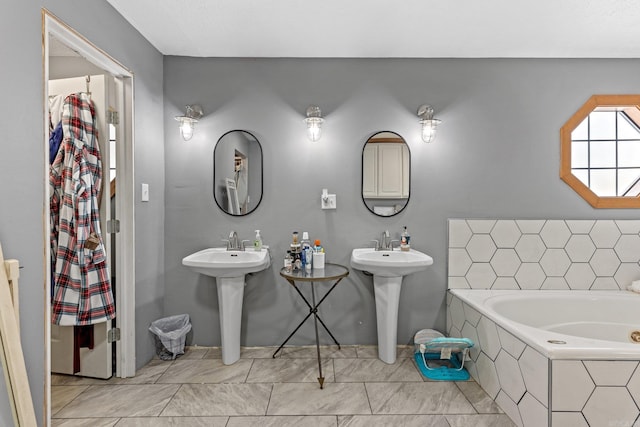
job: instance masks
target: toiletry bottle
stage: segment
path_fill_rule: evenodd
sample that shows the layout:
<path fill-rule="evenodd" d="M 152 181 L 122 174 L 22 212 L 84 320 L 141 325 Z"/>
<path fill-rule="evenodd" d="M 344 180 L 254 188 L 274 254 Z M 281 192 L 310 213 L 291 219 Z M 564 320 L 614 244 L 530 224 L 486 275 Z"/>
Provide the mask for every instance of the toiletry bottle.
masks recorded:
<path fill-rule="evenodd" d="M 316 239 L 314 243 L 313 252 L 313 269 L 321 270 L 325 268 L 325 258 L 324 249 L 321 245 L 320 240 Z"/>
<path fill-rule="evenodd" d="M 262 249 L 263 242 L 260 234 L 260 230 L 255 230 L 256 234 L 254 241 L 254 250 L 257 251 L 261 251 Z"/>
<path fill-rule="evenodd" d="M 307 271 L 311 270 L 313 266 L 313 252 L 311 246 L 309 246 L 305 249 L 306 257 L 306 263 L 305 267 Z"/>
<path fill-rule="evenodd" d="M 286 254 L 284 260 L 284 268 L 287 273 L 291 273 L 293 268 L 293 263 L 291 251 L 289 249 Z"/>
<path fill-rule="evenodd" d="M 292 242 L 290 245 L 290 251 L 292 255 L 292 266 L 293 270 L 298 270 L 301 266 L 301 255 L 300 244 L 298 240 L 298 232 L 293 230 L 292 237 Z"/>
<path fill-rule="evenodd" d="M 303 236 L 301 241 L 302 261 L 303 266 L 306 270 L 310 270 L 312 267 L 312 253 L 311 244 L 309 238 L 308 232 L 303 232 Z"/>
<path fill-rule="evenodd" d="M 410 249 L 410 236 L 409 234 L 406 226 L 404 226 L 404 229 L 401 235 L 401 242 L 400 247 L 402 251 L 409 251 Z"/>

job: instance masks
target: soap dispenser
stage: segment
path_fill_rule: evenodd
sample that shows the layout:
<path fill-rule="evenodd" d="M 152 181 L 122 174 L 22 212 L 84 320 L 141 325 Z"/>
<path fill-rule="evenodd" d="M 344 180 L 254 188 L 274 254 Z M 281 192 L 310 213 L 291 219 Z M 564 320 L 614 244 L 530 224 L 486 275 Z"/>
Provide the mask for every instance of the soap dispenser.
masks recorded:
<path fill-rule="evenodd" d="M 254 250 L 257 251 L 261 251 L 262 249 L 263 242 L 260 234 L 260 230 L 255 230 L 256 234 L 254 241 Z"/>

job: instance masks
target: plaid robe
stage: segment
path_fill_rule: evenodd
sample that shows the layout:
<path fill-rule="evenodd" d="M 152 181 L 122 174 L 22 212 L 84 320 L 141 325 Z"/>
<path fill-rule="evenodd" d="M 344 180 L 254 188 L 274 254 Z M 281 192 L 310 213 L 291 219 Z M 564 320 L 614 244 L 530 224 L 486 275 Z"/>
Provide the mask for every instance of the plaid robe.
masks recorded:
<path fill-rule="evenodd" d="M 50 170 L 50 187 L 52 268 L 53 273 L 52 323 L 62 325 L 88 325 L 106 321 L 115 317 L 115 309 L 106 254 L 101 235 L 98 203 L 102 180 L 102 167 L 99 149 L 94 107 L 89 97 L 82 92 L 67 97 L 64 101 L 62 123 L 64 138 Z M 92 232 L 100 240 L 94 250 L 84 245 Z"/>

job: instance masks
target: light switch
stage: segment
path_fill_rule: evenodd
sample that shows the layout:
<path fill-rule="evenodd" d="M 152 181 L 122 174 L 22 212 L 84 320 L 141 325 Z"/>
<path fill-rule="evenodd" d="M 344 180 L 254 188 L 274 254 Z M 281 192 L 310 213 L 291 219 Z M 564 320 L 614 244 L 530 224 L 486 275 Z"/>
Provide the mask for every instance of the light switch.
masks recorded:
<path fill-rule="evenodd" d="M 141 188 L 142 189 L 141 194 L 141 201 L 144 202 L 148 202 L 149 200 L 149 185 L 145 183 L 142 183 Z"/>

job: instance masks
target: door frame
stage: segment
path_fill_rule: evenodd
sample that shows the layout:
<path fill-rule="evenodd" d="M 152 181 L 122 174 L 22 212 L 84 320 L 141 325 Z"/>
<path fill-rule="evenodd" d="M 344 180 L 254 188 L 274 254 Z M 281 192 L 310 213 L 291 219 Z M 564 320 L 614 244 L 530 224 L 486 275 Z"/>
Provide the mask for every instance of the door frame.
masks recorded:
<path fill-rule="evenodd" d="M 51 285 L 50 280 L 51 268 L 50 264 L 49 181 L 48 91 L 49 69 L 49 36 L 53 36 L 93 64 L 116 77 L 116 85 L 122 89 L 118 107 L 121 117 L 118 125 L 118 133 L 123 143 L 118 145 L 116 156 L 116 213 L 120 223 L 120 228 L 115 261 L 118 267 L 116 273 L 118 290 L 115 297 L 117 308 L 116 326 L 121 332 L 120 341 L 116 341 L 116 376 L 123 378 L 135 376 L 135 237 L 134 144 L 134 128 L 133 73 L 107 53 L 96 46 L 45 8 L 42 10 L 43 58 L 43 147 L 45 161 L 43 165 L 44 179 L 43 221 L 45 257 L 44 269 L 45 273 L 44 325 L 45 371 L 44 391 L 45 419 L 48 426 L 51 418 L 51 364 L 50 325 L 51 311 L 49 298 Z"/>

